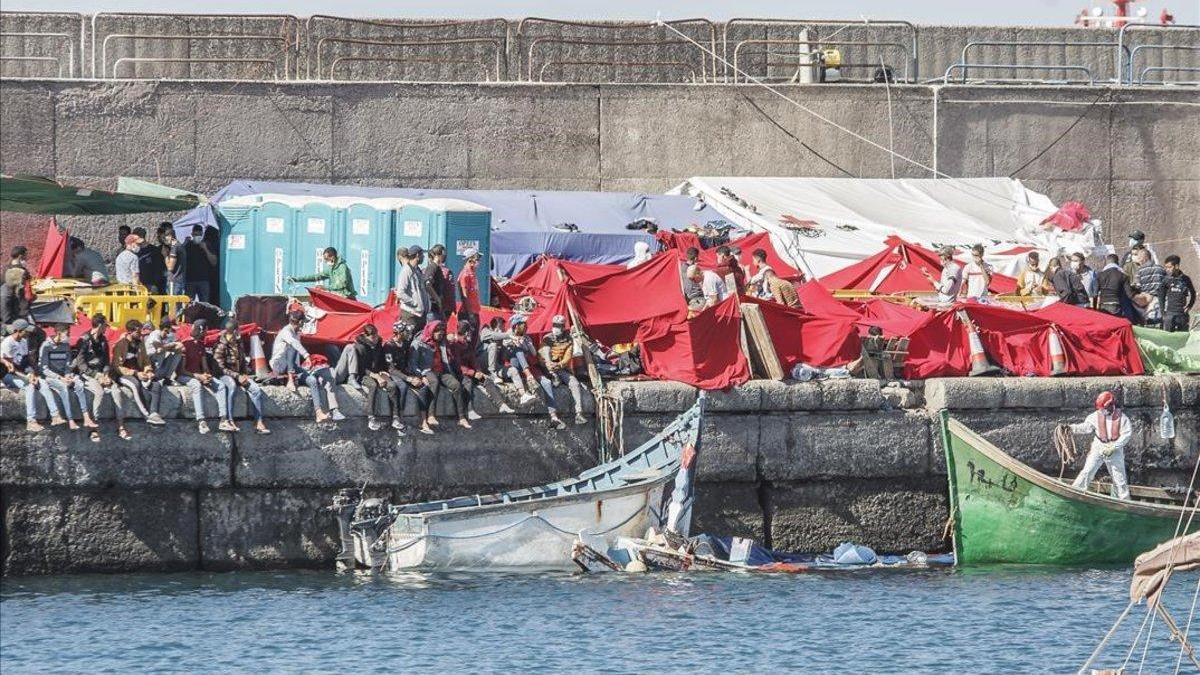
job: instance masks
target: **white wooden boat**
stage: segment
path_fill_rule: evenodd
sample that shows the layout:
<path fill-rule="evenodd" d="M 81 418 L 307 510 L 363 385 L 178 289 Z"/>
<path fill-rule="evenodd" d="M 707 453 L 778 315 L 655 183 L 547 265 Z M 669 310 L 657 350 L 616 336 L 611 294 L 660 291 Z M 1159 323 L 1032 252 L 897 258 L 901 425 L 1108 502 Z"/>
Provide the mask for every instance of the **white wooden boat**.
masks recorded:
<path fill-rule="evenodd" d="M 338 567 L 356 566 L 377 569 L 575 569 L 571 553 L 576 539 L 584 539 L 600 547 L 613 543 L 619 537 L 642 536 L 651 527 L 687 532 L 690 519 L 694 461 L 699 450 L 703 402 L 702 394 L 698 402 L 645 444 L 619 458 L 564 481 L 513 491 L 402 505 L 388 505 L 379 500 L 359 500 L 353 491 L 343 491 L 332 508 L 339 513 L 343 549 Z M 664 506 L 664 491 L 671 481 L 676 481 L 671 503 Z"/>

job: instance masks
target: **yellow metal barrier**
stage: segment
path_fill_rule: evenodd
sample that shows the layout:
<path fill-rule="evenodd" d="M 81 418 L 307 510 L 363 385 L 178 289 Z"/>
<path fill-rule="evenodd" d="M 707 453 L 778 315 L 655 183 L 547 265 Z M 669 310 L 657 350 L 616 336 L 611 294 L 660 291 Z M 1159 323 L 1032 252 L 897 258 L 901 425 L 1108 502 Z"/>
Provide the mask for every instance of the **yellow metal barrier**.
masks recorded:
<path fill-rule="evenodd" d="M 75 300 L 75 310 L 90 317 L 98 313 L 104 315 L 112 325 L 119 326 L 132 319 L 141 322 L 155 322 L 164 315 L 173 316 L 191 301 L 187 295 L 111 294 L 78 295 Z"/>

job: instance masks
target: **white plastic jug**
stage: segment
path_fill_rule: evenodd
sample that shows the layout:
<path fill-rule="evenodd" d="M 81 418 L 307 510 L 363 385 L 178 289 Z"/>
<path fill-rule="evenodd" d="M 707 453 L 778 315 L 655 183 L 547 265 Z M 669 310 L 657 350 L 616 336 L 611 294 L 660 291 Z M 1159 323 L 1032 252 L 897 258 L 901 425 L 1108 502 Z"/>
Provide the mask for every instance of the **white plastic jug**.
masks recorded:
<path fill-rule="evenodd" d="M 1165 440 L 1175 438 L 1175 425 L 1173 416 L 1168 406 L 1164 405 L 1160 418 L 1160 437 Z"/>

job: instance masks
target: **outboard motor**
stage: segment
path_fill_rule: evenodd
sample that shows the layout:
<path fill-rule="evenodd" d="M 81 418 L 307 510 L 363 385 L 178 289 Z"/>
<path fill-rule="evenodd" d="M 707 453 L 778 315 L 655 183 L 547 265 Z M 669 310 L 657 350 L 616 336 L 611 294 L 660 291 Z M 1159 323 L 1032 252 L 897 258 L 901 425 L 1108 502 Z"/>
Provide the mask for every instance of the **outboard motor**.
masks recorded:
<path fill-rule="evenodd" d="M 356 488 L 343 488 L 337 492 L 327 510 L 334 512 L 337 519 L 341 549 L 336 557 L 336 569 L 340 572 L 354 569 L 356 565 L 356 559 L 354 551 L 354 540 L 352 532 L 352 523 L 357 509 L 361 501 L 362 491 Z"/>

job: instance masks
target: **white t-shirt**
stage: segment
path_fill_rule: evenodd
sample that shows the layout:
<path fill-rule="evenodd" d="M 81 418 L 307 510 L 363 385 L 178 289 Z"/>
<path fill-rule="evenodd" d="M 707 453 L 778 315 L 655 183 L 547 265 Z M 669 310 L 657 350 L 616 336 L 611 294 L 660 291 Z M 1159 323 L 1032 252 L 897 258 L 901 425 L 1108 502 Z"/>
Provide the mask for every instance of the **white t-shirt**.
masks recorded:
<path fill-rule="evenodd" d="M 29 353 L 27 339 L 16 340 L 15 335 L 9 335 L 0 341 L 0 358 L 11 360 L 15 364 L 17 368 L 21 368 Z"/>
<path fill-rule="evenodd" d="M 962 280 L 962 269 L 955 261 L 950 261 L 944 265 L 938 285 L 939 302 L 949 302 L 953 301 L 959 292 Z"/>
<path fill-rule="evenodd" d="M 289 348 L 295 350 L 302 359 L 307 359 L 309 355 L 308 351 L 301 344 L 297 330 L 290 323 L 279 330 L 272 344 L 272 351 L 269 364 L 273 372 L 283 374 L 287 369 L 287 353 Z"/>
<path fill-rule="evenodd" d="M 139 272 L 138 258 L 137 254 L 125 248 L 116 258 L 114 264 L 117 283 L 126 284 L 130 284 L 134 283 Z"/>
<path fill-rule="evenodd" d="M 973 260 L 965 265 L 964 272 L 966 277 L 967 289 L 967 297 L 977 299 L 987 297 L 988 291 L 985 274 L 989 276 L 993 274 L 992 266 L 985 262 L 980 265 Z"/>
<path fill-rule="evenodd" d="M 720 275 L 710 270 L 704 270 L 701 285 L 706 301 L 713 297 L 718 302 L 725 299 L 728 294 L 727 285 Z"/>

